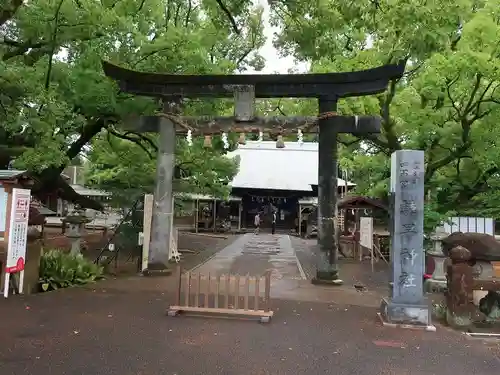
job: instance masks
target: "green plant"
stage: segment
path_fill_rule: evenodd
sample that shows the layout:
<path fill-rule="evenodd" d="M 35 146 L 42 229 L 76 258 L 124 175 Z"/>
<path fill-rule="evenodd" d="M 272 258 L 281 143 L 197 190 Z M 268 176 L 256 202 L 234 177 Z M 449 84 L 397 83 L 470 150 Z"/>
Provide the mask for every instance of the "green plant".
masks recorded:
<path fill-rule="evenodd" d="M 39 282 L 42 292 L 79 285 L 83 285 L 103 278 L 103 268 L 86 259 L 81 255 L 72 255 L 59 250 L 55 249 L 44 253 L 41 258 L 39 278 Z"/>

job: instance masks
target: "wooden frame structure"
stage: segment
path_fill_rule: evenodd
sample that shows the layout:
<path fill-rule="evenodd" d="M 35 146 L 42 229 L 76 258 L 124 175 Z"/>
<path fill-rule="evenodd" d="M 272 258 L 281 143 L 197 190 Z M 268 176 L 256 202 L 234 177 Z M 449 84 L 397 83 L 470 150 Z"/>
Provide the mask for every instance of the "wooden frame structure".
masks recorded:
<path fill-rule="evenodd" d="M 213 277 L 209 273 L 206 277 L 200 273 L 193 274 L 188 270 L 183 276 L 181 266 L 178 265 L 176 271 L 176 297 L 174 305 L 170 306 L 168 316 L 175 316 L 181 313 L 210 314 L 212 315 L 253 318 L 259 318 L 260 322 L 265 323 L 269 322 L 274 313 L 271 309 L 270 298 L 271 272 L 267 271 L 263 276 L 237 275 L 226 274 Z M 261 301 L 262 289 L 264 292 L 263 300 Z"/>

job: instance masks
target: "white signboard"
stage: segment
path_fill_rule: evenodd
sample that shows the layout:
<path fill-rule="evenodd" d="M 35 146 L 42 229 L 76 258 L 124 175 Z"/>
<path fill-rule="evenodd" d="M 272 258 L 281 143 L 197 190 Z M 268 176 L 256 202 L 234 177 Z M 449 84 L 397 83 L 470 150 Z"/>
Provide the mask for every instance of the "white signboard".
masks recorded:
<path fill-rule="evenodd" d="M 142 253 L 142 261 L 141 272 L 147 269 L 149 257 L 149 250 L 151 238 L 151 233 L 153 210 L 153 206 L 154 198 L 152 194 L 146 194 L 144 198 L 143 228 L 142 241 L 143 250 Z"/>
<path fill-rule="evenodd" d="M 8 243 L 5 272 L 4 297 L 8 297 L 10 277 L 10 273 L 20 273 L 19 292 L 22 293 L 23 289 L 25 261 L 26 257 L 27 238 L 30 200 L 31 195 L 30 190 L 24 189 L 19 189 L 13 188 L 10 210 L 10 215 L 8 237 Z"/>
<path fill-rule="evenodd" d="M 370 217 L 361 217 L 360 220 L 360 245 L 370 249 L 370 251 L 373 247 L 373 219 Z"/>

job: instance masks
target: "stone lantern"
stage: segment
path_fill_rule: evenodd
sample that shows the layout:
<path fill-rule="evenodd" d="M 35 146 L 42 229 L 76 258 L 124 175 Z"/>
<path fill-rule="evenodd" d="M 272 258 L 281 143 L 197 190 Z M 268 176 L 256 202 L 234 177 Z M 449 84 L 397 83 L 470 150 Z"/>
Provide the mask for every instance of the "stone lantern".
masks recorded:
<path fill-rule="evenodd" d="M 63 225 L 67 226 L 66 237 L 70 238 L 71 244 L 71 254 L 74 255 L 80 254 L 81 244 L 81 238 L 83 234 L 85 229 L 85 225 L 91 221 L 85 214 L 84 212 L 74 211 L 63 219 Z"/>

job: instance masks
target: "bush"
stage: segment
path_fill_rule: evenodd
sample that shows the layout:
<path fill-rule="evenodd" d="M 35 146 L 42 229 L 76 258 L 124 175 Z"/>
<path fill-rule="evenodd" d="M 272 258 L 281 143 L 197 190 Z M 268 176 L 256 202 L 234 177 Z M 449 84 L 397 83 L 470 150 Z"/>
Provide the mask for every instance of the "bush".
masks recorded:
<path fill-rule="evenodd" d="M 59 250 L 50 250 L 42 255 L 40 263 L 40 272 L 39 283 L 42 291 L 46 291 L 86 284 L 103 278 L 103 268 L 86 259 L 81 255 L 72 255 Z"/>

